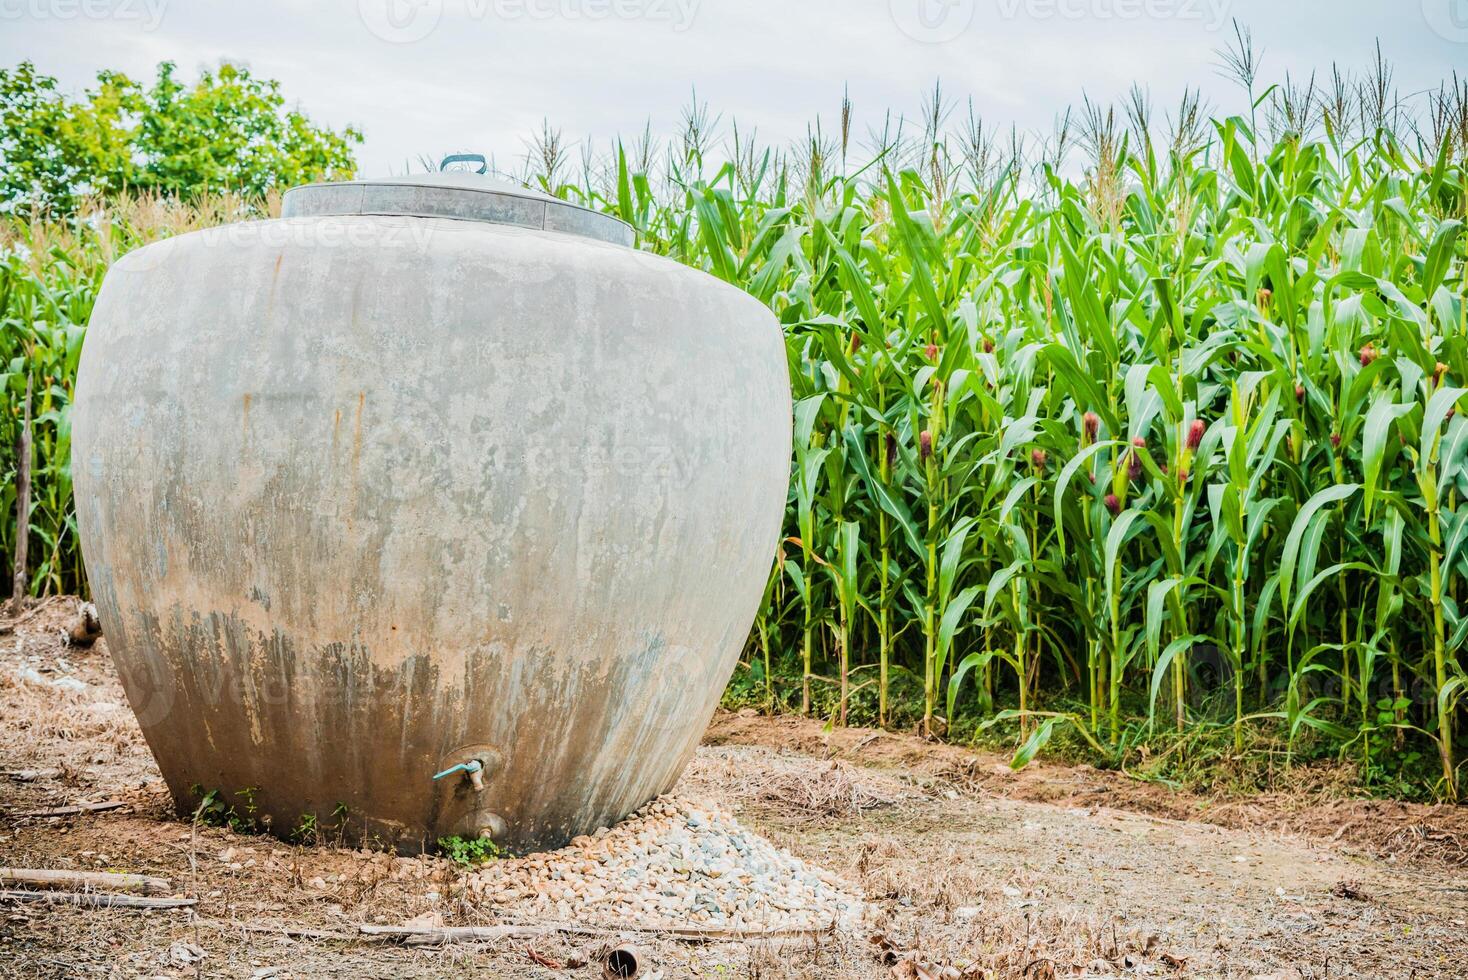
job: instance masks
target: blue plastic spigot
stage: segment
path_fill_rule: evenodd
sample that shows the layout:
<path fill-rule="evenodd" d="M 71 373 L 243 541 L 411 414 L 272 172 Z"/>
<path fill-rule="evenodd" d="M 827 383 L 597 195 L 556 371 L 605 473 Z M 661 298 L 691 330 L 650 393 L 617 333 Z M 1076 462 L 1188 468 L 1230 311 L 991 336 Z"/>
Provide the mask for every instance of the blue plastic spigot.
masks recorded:
<path fill-rule="evenodd" d="M 461 772 L 471 775 L 481 772 L 483 768 L 482 763 L 476 759 L 469 762 L 459 764 L 436 774 L 432 778 L 435 782 L 456 773 Z"/>

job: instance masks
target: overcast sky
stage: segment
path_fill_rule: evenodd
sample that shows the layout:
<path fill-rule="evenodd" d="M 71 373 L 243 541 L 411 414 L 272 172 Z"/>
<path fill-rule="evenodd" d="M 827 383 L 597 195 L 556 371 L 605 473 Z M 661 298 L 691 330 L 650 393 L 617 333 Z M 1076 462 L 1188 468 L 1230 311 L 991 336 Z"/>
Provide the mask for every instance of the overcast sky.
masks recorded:
<path fill-rule="evenodd" d="M 1244 109 L 1244 98 L 1214 70 L 1215 50 L 1229 40 L 1231 17 L 1253 28 L 1269 81 L 1328 72 L 1331 61 L 1362 68 L 1379 40 L 1405 96 L 1468 67 L 1468 0 L 248 0 L 0 0 L 0 64 L 28 59 L 78 92 L 105 66 L 146 78 L 160 60 L 175 60 L 186 75 L 228 59 L 281 81 L 288 96 L 319 122 L 358 125 L 367 138 L 358 155 L 365 175 L 400 172 L 420 158 L 462 148 L 494 153 L 503 167 L 524 154 L 525 139 L 546 117 L 570 139 L 630 134 L 650 119 L 655 132 L 672 133 L 693 87 L 712 109 L 777 143 L 799 138 L 818 113 L 833 130 L 844 85 L 849 87 L 860 136 L 888 110 L 913 115 L 935 80 L 995 124 L 1047 131 L 1055 114 L 1081 97 L 1114 100 L 1139 81 L 1164 105 L 1191 84 L 1230 113 Z"/>

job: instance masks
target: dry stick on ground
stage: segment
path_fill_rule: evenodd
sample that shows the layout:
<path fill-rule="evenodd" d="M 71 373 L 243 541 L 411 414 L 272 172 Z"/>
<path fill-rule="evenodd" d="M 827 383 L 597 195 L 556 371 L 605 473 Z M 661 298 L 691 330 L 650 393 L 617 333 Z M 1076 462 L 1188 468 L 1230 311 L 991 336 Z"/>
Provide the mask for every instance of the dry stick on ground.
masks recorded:
<path fill-rule="evenodd" d="M 95 907 L 142 909 L 173 909 L 191 907 L 197 904 L 197 899 L 187 898 L 152 898 L 121 894 L 59 892 L 0 890 L 0 902 L 9 901 L 24 903 L 40 903 Z"/>
<path fill-rule="evenodd" d="M 28 593 L 27 574 L 29 521 L 31 486 L 31 443 L 33 379 L 28 375 L 23 412 L 23 421 L 17 445 L 17 468 L 16 527 L 14 560 L 13 589 L 11 601 L 11 614 L 16 615 L 23 611 Z"/>
<path fill-rule="evenodd" d="M 371 938 L 405 942 L 410 945 L 451 943 L 456 942 L 484 942 L 508 939 L 527 939 L 543 937 L 563 931 L 551 925 L 515 925 L 480 927 L 407 927 L 364 925 L 359 926 L 359 934 Z M 568 926 L 564 931 L 579 934 L 591 934 L 597 931 Z"/>
<path fill-rule="evenodd" d="M 594 935 L 638 934 L 694 943 L 797 939 L 809 939 L 828 934 L 830 929 L 751 930 L 737 929 L 663 928 L 620 926 L 601 928 L 561 924 L 488 926 L 484 927 L 439 927 L 391 926 L 364 924 L 358 928 L 363 935 L 404 941 L 411 945 L 488 941 L 539 937 L 551 934 Z"/>
<path fill-rule="evenodd" d="M 0 867 L 0 885 L 21 885 L 43 888 L 75 886 L 115 891 L 141 891 L 153 894 L 169 894 L 173 890 L 169 880 L 152 876 L 122 873 L 13 868 Z"/>
<path fill-rule="evenodd" d="M 191 924 L 226 931 L 231 931 L 298 938 L 329 939 L 355 942 L 362 938 L 357 934 L 315 929 L 272 923 L 228 921 L 195 918 Z"/>
<path fill-rule="evenodd" d="M 20 813 L 14 816 L 29 818 L 41 818 L 75 816 L 90 813 L 105 812 L 122 808 L 130 805 L 124 801 L 114 800 L 97 803 L 85 803 L 46 810 Z"/>
<path fill-rule="evenodd" d="M 0 775 L 15 782 L 29 783 L 39 780 L 55 778 L 61 775 L 61 769 L 20 769 L 0 771 Z"/>

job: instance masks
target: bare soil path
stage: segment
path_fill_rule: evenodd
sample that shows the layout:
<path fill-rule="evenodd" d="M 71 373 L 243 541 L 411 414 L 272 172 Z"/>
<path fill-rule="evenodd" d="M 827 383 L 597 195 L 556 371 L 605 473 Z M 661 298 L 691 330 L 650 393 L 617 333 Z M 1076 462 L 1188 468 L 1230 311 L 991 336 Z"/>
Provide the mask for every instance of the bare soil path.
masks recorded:
<path fill-rule="evenodd" d="M 1015 775 L 996 757 L 867 730 L 827 733 L 811 721 L 721 714 L 678 792 L 722 804 L 778 845 L 839 874 L 875 906 L 864 934 L 779 944 L 689 944 L 636 936 L 652 957 L 650 976 L 976 978 L 1114 976 L 1229 978 L 1468 978 L 1468 810 L 1333 799 L 1324 793 L 1230 801 L 1182 794 L 1089 768 L 1040 765 Z M 89 651 L 66 650 L 59 639 L 68 604 L 58 601 L 0 637 L 0 866 L 137 872 L 167 877 L 199 905 L 191 909 L 143 912 L 0 902 L 0 977 L 294 978 L 597 977 L 596 952 L 613 937 L 555 936 L 435 949 L 411 949 L 365 940 L 355 932 L 360 923 L 489 924 L 493 914 L 463 901 L 460 870 L 440 859 L 405 859 L 323 846 L 304 847 L 177 820 L 101 643 Z M 21 815 L 61 805 L 114 799 L 128 803 L 121 810 L 40 819 Z"/>

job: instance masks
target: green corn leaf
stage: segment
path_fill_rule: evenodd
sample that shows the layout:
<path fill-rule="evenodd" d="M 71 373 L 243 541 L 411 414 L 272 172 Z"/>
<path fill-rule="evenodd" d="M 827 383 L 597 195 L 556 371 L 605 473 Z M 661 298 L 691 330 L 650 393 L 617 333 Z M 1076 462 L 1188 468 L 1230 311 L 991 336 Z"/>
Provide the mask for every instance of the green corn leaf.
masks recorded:
<path fill-rule="evenodd" d="M 1141 516 L 1140 512 L 1135 510 L 1127 510 L 1116 519 L 1107 535 L 1104 553 L 1106 599 L 1109 606 L 1116 591 L 1120 586 L 1119 561 L 1120 550 L 1126 541 L 1133 525 Z"/>
<path fill-rule="evenodd" d="M 1360 485 L 1352 483 L 1329 487 L 1314 494 L 1300 510 L 1288 533 L 1280 561 L 1280 594 L 1283 605 L 1288 610 L 1294 577 L 1294 570 L 1299 557 L 1300 548 L 1306 529 L 1316 513 L 1325 507 L 1347 499 L 1360 489 Z"/>
<path fill-rule="evenodd" d="M 1368 411 L 1364 427 L 1362 457 L 1364 472 L 1365 502 L 1365 517 L 1370 520 L 1377 491 L 1382 464 L 1393 424 L 1411 410 L 1412 406 L 1394 402 L 1394 392 L 1387 388 L 1377 392 Z"/>
<path fill-rule="evenodd" d="M 955 717 L 955 709 L 964 679 L 973 669 L 980 669 L 993 660 L 995 655 L 993 650 L 980 650 L 967 655 L 957 664 L 950 676 L 946 691 L 946 717 L 951 718 Z"/>
<path fill-rule="evenodd" d="M 940 605 L 947 605 L 956 583 L 963 558 L 966 540 L 977 519 L 971 516 L 958 521 L 943 542 L 939 568 L 939 585 Z"/>
<path fill-rule="evenodd" d="M 1164 610 L 1169 594 L 1184 584 L 1181 578 L 1174 576 L 1148 584 L 1145 625 L 1145 635 L 1149 659 L 1156 661 L 1160 650 L 1160 640 L 1164 617 Z"/>
<path fill-rule="evenodd" d="M 1066 492 L 1071 481 L 1083 466 L 1102 450 L 1124 445 L 1116 440 L 1108 440 L 1096 443 L 1084 449 L 1065 464 L 1057 478 L 1054 494 L 1054 522 L 1060 549 L 1064 552 L 1065 546 L 1064 524 L 1062 513 Z"/>
<path fill-rule="evenodd" d="M 1468 389 L 1451 387 L 1443 387 L 1433 394 L 1425 408 L 1421 431 L 1421 440 L 1419 450 L 1419 465 L 1431 465 L 1438 461 L 1438 452 L 1443 423 L 1459 401 L 1468 393 Z M 1438 487 L 1440 493 L 1445 481 L 1440 481 Z M 1429 506 L 1435 506 L 1438 501 L 1429 501 Z"/>
<path fill-rule="evenodd" d="M 1456 241 L 1462 228 L 1462 223 L 1454 218 L 1440 223 L 1426 254 L 1422 280 L 1423 294 L 1430 297 L 1434 295 L 1440 287 L 1455 256 L 1454 250 Z"/>
<path fill-rule="evenodd" d="M 973 601 L 980 592 L 980 586 L 970 586 L 959 593 L 944 607 L 937 636 L 937 646 L 939 653 L 939 665 L 941 669 L 954 640 L 961 627 L 962 621 Z"/>
<path fill-rule="evenodd" d="M 1157 658 L 1152 673 L 1149 688 L 1149 699 L 1148 718 L 1149 724 L 1155 724 L 1156 704 L 1162 683 L 1174 660 L 1184 652 L 1195 646 L 1210 643 L 1212 638 L 1201 633 L 1177 638 L 1170 642 Z"/>

